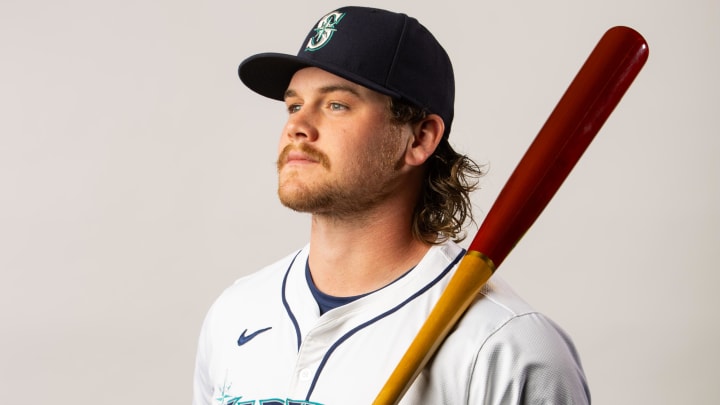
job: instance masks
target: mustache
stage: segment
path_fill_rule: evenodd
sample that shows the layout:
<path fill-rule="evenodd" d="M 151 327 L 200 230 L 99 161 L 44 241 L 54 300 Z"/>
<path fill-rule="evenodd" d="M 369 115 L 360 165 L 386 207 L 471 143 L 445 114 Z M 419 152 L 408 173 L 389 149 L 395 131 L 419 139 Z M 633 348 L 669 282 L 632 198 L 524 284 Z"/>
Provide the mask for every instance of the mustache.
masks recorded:
<path fill-rule="evenodd" d="M 308 156 L 309 158 L 318 162 L 326 169 L 330 169 L 330 161 L 327 155 L 306 143 L 301 143 L 297 144 L 290 144 L 284 147 L 280 154 L 276 163 L 279 171 L 286 163 L 289 154 L 294 151 L 299 151 Z"/>

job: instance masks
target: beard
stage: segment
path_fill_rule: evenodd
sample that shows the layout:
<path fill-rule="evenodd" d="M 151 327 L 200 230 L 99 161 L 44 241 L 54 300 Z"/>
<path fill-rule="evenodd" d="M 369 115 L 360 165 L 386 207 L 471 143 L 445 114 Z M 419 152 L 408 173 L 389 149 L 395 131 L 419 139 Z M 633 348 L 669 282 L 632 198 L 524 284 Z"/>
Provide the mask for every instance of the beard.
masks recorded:
<path fill-rule="evenodd" d="M 309 144 L 287 145 L 278 158 L 278 172 L 279 176 L 278 195 L 282 204 L 295 211 L 337 217 L 354 216 L 366 212 L 387 199 L 401 183 L 400 169 L 403 163 L 403 155 L 398 156 L 400 137 L 397 131 L 389 130 L 373 150 L 366 150 L 353 155 L 352 162 L 344 162 L 344 169 L 340 172 L 336 165 L 331 165 L 329 157 Z M 325 175 L 312 177 L 300 172 L 282 173 L 284 158 L 291 150 L 300 150 L 320 163 Z"/>

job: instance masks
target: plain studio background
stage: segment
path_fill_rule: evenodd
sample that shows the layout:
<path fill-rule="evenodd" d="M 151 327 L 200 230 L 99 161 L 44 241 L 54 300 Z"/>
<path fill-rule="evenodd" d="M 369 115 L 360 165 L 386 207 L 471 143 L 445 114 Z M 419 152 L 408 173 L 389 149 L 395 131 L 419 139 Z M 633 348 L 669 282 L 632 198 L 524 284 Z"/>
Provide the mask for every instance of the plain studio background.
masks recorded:
<path fill-rule="evenodd" d="M 109 404 L 189 403 L 197 333 L 208 306 L 230 282 L 301 247 L 307 239 L 308 217 L 285 209 L 276 200 L 274 164 L 277 140 L 286 115 L 282 104 L 261 98 L 243 87 L 236 75 L 237 63 L 250 54 L 266 51 L 295 52 L 315 19 L 347 2 L 143 1 L 1 1 L 0 6 L 0 401 L 4 403 Z M 647 65 L 540 219 L 505 261 L 499 272 L 533 305 L 559 322 L 576 339 L 596 404 L 714 404 L 720 402 L 716 381 L 720 335 L 717 310 L 720 185 L 719 97 L 720 6 L 716 0 L 634 0 L 474 2 L 384 1 L 364 2 L 417 16 L 443 43 L 454 61 L 458 91 L 452 144 L 490 167 L 474 200 L 479 222 L 597 40 L 612 25 L 629 25 L 644 34 L 651 47 Z"/>

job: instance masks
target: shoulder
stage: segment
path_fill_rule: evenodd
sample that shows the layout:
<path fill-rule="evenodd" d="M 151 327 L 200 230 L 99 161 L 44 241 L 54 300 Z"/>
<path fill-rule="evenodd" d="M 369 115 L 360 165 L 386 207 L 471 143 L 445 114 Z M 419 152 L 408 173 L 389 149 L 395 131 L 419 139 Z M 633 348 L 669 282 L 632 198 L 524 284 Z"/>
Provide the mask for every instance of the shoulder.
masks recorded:
<path fill-rule="evenodd" d="M 464 352 L 485 352 L 494 350 L 496 345 L 507 346 L 520 350 L 528 351 L 542 340 L 565 344 L 564 332 L 546 316 L 536 311 L 518 295 L 511 288 L 503 279 L 495 275 L 482 289 L 479 295 L 463 316 L 454 330 L 448 338 L 456 345 L 464 346 Z M 507 353 L 508 348 L 503 348 L 503 352 Z"/>
<path fill-rule="evenodd" d="M 475 350 L 479 364 L 492 364 L 507 369 L 514 369 L 522 373 L 521 369 L 528 367 L 553 368 L 554 372 L 569 373 L 582 372 L 578 354 L 570 335 L 548 316 L 535 310 L 514 293 L 503 281 L 498 279 L 486 286 L 482 295 L 468 313 L 466 331 L 475 331 Z"/>
<path fill-rule="evenodd" d="M 549 403 L 582 404 L 589 403 L 589 391 L 578 353 L 572 340 L 564 330 L 547 316 L 536 311 L 520 297 L 499 277 L 493 276 L 443 345 L 438 358 L 455 359 L 455 367 L 460 366 L 465 374 L 464 386 L 455 388 L 465 391 L 470 399 L 475 398 L 481 403 Z"/>
<path fill-rule="evenodd" d="M 250 303 L 259 302 L 268 303 L 268 297 L 279 296 L 285 276 L 289 268 L 298 260 L 304 260 L 304 255 L 306 255 L 306 248 L 302 249 L 291 253 L 281 259 L 254 272 L 239 278 L 226 288 L 222 292 L 216 299 L 210 308 L 208 316 L 212 316 L 214 312 L 222 311 L 223 308 L 231 308 L 235 311 L 240 308 L 246 308 Z"/>

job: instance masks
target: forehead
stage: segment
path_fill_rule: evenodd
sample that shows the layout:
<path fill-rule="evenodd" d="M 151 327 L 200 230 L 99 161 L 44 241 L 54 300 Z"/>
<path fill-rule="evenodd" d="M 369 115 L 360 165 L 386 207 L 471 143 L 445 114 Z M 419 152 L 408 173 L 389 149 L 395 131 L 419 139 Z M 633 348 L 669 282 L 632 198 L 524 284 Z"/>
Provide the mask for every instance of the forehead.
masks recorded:
<path fill-rule="evenodd" d="M 389 101 L 390 97 L 326 71 L 315 67 L 308 67 L 299 70 L 294 74 L 289 84 L 285 97 L 308 93 L 316 92 L 320 93 L 345 92 L 369 101 L 379 101 L 386 103 Z"/>

